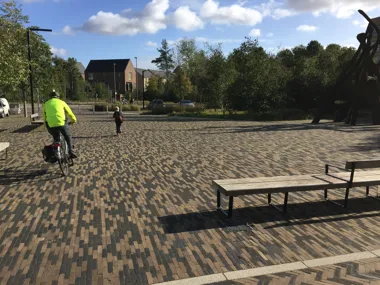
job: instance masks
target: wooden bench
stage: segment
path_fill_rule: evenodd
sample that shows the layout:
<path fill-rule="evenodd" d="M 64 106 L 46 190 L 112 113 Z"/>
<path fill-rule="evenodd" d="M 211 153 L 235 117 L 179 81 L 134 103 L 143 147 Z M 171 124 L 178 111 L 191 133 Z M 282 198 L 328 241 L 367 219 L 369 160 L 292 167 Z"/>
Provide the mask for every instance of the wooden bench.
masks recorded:
<path fill-rule="evenodd" d="M 31 124 L 35 124 L 42 125 L 44 124 L 44 121 L 40 119 L 38 121 L 38 117 L 39 119 L 40 117 L 38 113 L 37 113 L 30 115 L 31 123 Z"/>
<path fill-rule="evenodd" d="M 4 175 L 5 173 L 5 166 L 7 159 L 7 149 L 9 148 L 10 144 L 9 142 L 0 142 L 0 152 L 4 151 L 5 149 L 5 159 L 1 159 L 5 161 L 4 166 Z"/>
<path fill-rule="evenodd" d="M 339 206 L 347 207 L 349 194 L 350 189 L 354 187 L 366 187 L 366 196 L 369 196 L 369 186 L 380 186 L 380 170 L 364 171 L 357 172 L 356 169 L 365 169 L 380 168 L 380 160 L 370 160 L 368 161 L 348 161 L 345 166 L 346 172 L 333 173 L 329 173 L 330 166 L 326 165 L 324 174 L 284 176 L 248 178 L 238 179 L 217 180 L 213 181 L 212 185 L 213 189 L 217 191 L 217 209 L 226 214 L 221 208 L 221 193 L 229 197 L 229 202 L 228 217 L 232 217 L 233 203 L 233 197 L 256 194 L 268 194 L 268 204 L 274 206 L 271 202 L 272 194 L 279 193 L 284 193 L 284 204 L 282 211 L 286 213 L 289 193 L 296 192 L 324 190 L 324 196 L 325 200 L 329 201 L 328 196 L 328 190 L 335 189 L 346 188 L 344 204 Z M 338 203 L 331 201 L 336 204 Z"/>

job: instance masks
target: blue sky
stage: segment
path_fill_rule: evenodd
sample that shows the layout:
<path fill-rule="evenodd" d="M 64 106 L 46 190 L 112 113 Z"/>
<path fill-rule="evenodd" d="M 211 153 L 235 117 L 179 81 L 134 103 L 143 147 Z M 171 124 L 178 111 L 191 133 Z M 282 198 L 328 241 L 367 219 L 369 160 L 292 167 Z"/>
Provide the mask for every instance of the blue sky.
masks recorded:
<path fill-rule="evenodd" d="M 258 37 L 261 45 L 270 51 L 277 51 L 278 47 L 287 48 L 317 40 L 323 44 L 336 43 L 346 46 L 357 46 L 356 35 L 365 30 L 364 20 L 356 11 L 361 8 L 372 17 L 380 17 L 380 1 L 375 0 L 231 0 L 112 0 L 20 0 L 24 13 L 30 17 L 30 24 L 53 29 L 53 33 L 43 33 L 56 54 L 65 58 L 73 57 L 87 66 L 90 59 L 131 58 L 138 57 L 138 67 L 152 68 L 151 60 L 158 56 L 157 49 L 162 39 L 167 39 L 171 44 L 183 37 L 196 39 L 199 47 L 203 47 L 205 40 L 211 43 L 222 42 L 226 54 L 241 44 L 246 36 Z"/>

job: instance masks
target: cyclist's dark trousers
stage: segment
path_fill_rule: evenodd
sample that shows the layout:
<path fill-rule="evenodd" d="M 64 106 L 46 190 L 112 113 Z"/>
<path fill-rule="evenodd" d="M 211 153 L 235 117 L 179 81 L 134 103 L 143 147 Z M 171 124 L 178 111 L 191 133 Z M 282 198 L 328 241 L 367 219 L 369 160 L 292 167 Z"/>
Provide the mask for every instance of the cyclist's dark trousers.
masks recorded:
<path fill-rule="evenodd" d="M 68 144 L 69 152 L 73 151 L 71 136 L 70 137 L 69 129 L 67 125 L 63 125 L 65 126 L 55 127 L 51 128 L 47 127 L 49 133 L 52 135 L 55 142 L 59 142 L 60 140 L 60 134 L 61 132 L 63 136 Z"/>

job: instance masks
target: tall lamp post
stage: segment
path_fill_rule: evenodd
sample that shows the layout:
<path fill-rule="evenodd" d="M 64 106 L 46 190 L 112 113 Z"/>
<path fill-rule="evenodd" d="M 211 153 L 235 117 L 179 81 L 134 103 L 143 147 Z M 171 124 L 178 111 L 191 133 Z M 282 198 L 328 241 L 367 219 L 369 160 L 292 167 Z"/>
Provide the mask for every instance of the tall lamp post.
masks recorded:
<path fill-rule="evenodd" d="M 135 71 L 136 77 L 136 100 L 138 105 L 138 93 L 139 95 L 138 91 L 139 92 L 138 80 L 138 76 L 137 67 L 138 69 L 137 57 L 135 57 L 136 61 L 136 73 Z"/>
<path fill-rule="evenodd" d="M 115 69 L 116 63 L 112 64 L 114 65 L 114 90 L 115 102 L 116 104 L 116 82 Z"/>
<path fill-rule="evenodd" d="M 30 31 L 37 31 L 52 32 L 52 29 L 44 29 L 36 28 L 30 27 L 32 28 L 27 28 L 27 35 L 28 51 L 29 69 L 29 78 L 30 84 L 31 100 L 32 114 L 34 114 L 34 104 L 33 87 L 32 66 L 31 63 L 31 57 L 30 38 Z"/>
<path fill-rule="evenodd" d="M 143 83 L 142 97 L 143 103 L 143 109 L 145 109 L 145 100 L 144 96 L 145 88 L 145 72 L 149 70 L 144 70 L 142 71 Z"/>

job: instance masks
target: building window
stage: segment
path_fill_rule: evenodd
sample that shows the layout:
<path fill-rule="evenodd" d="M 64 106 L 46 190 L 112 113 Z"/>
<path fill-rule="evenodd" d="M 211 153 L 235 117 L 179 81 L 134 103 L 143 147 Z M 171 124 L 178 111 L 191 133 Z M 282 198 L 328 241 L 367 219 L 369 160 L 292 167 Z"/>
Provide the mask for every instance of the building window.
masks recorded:
<path fill-rule="evenodd" d="M 129 72 L 128 75 L 128 80 L 131 81 L 132 79 L 132 72 Z"/>

